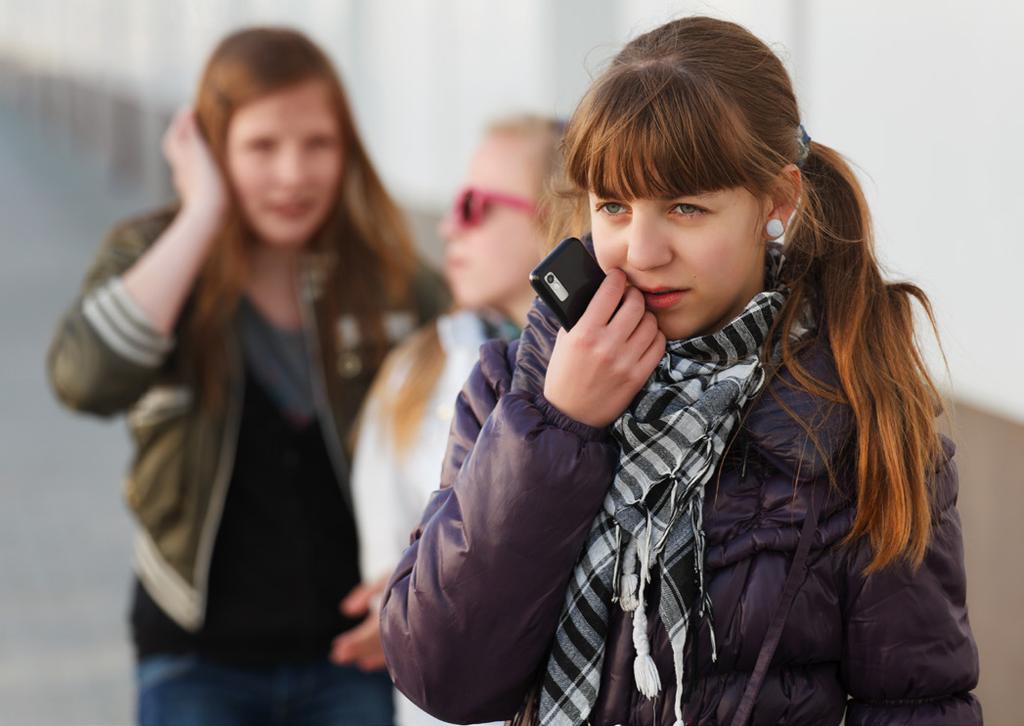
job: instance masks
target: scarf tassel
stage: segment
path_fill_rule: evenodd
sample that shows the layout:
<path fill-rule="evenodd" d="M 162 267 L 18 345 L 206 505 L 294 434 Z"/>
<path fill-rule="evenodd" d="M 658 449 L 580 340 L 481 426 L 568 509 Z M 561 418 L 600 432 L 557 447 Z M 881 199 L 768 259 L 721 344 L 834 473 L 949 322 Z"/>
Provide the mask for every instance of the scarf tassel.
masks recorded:
<path fill-rule="evenodd" d="M 640 573 L 636 599 L 638 604 L 633 612 L 632 641 L 637 654 L 634 663 L 634 675 L 638 691 L 647 698 L 654 698 L 661 690 L 660 676 L 655 663 L 650 653 L 650 647 L 647 636 L 647 618 L 645 609 L 644 588 L 650 577 L 650 570 L 652 522 L 652 515 L 648 511 L 645 548 L 639 556 Z M 635 537 L 629 544 L 636 550 Z M 627 558 L 627 562 L 636 562 L 637 558 Z"/>
<path fill-rule="evenodd" d="M 674 704 L 675 720 L 673 726 L 685 726 L 682 714 L 682 705 L 684 678 L 684 655 L 689 623 L 688 613 L 684 612 L 681 630 L 671 641 L 675 669 L 676 685 Z"/>
<path fill-rule="evenodd" d="M 661 690 L 660 676 L 655 663 L 651 655 L 646 631 L 647 627 L 647 617 L 643 607 L 638 607 L 633 614 L 633 643 L 637 653 L 634 663 L 634 675 L 639 692 L 647 698 L 654 698 Z"/>

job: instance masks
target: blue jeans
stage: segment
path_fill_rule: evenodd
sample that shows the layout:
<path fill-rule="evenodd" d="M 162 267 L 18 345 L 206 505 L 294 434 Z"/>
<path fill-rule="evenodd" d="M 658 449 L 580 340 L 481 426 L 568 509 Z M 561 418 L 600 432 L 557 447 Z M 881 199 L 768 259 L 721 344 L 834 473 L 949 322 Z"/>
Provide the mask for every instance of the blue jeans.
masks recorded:
<path fill-rule="evenodd" d="M 194 655 L 159 655 L 144 658 L 137 666 L 138 718 L 140 726 L 392 726 L 394 722 L 393 689 L 386 672 L 365 673 L 353 667 L 335 665 L 325 661 L 307 664 L 289 664 L 250 668 L 215 663 Z"/>

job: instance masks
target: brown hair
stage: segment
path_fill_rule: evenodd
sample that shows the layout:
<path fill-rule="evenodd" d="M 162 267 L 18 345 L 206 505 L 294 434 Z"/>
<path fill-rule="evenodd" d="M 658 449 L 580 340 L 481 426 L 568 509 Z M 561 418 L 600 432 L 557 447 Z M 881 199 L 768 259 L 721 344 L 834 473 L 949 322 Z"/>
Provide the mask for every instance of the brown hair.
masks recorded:
<path fill-rule="evenodd" d="M 577 232 L 587 227 L 586 191 L 613 198 L 671 198 L 741 186 L 759 197 L 797 197 L 798 191 L 782 169 L 796 162 L 803 177 L 796 214 L 786 234 L 786 280 L 791 292 L 775 330 L 790 330 L 808 306 L 833 355 L 840 383 L 838 390 L 814 379 L 797 358 L 810 341 L 795 343 L 782 334 L 782 361 L 799 387 L 831 401 L 850 406 L 856 425 L 855 461 L 858 509 L 847 543 L 866 535 L 874 551 L 868 572 L 903 558 L 919 565 L 930 538 L 929 476 L 942 453 L 935 424 L 940 398 L 915 341 L 912 302 L 917 299 L 935 327 L 929 300 L 918 286 L 885 282 L 875 255 L 869 210 L 853 172 L 837 152 L 815 141 L 805 150 L 800 139 L 800 115 L 789 77 L 780 61 L 764 43 L 737 24 L 705 17 L 688 17 L 668 23 L 631 41 L 589 89 L 567 126 L 565 143 L 566 201 L 557 226 L 561 232 Z M 800 422 L 813 440 L 811 423 Z"/>
<path fill-rule="evenodd" d="M 430 397 L 443 371 L 445 358 L 436 322 L 419 331 L 389 359 L 377 380 L 374 391 L 374 398 L 380 396 L 381 414 L 390 424 L 396 449 L 403 454 L 413 442 L 423 420 Z M 542 147 L 536 187 L 538 225 L 543 229 L 547 226 L 552 204 L 552 196 L 549 181 L 560 165 L 561 122 L 541 116 L 522 114 L 496 119 L 488 125 L 484 136 L 505 135 L 536 141 Z M 401 384 L 393 393 L 383 390 L 383 382 L 390 378 L 398 364 L 407 367 Z"/>
<path fill-rule="evenodd" d="M 326 360 L 336 360 L 336 318 L 341 310 L 352 313 L 368 346 L 369 366 L 377 366 L 387 350 L 380 290 L 385 289 L 395 303 L 407 294 L 412 272 L 412 247 L 404 218 L 384 188 L 362 144 L 341 81 L 326 54 L 299 31 L 283 28 L 251 28 L 228 35 L 214 50 L 202 74 L 195 103 L 197 118 L 225 179 L 228 128 L 234 113 L 246 104 L 309 80 L 324 83 L 339 124 L 343 168 L 334 208 L 306 248 L 326 264 L 326 276 L 321 280 L 326 312 L 318 322 Z M 226 363 L 222 339 L 246 282 L 246 250 L 256 243 L 235 202 L 201 272 L 193 303 L 194 308 L 187 333 L 199 374 L 204 405 L 215 407 L 223 403 Z"/>

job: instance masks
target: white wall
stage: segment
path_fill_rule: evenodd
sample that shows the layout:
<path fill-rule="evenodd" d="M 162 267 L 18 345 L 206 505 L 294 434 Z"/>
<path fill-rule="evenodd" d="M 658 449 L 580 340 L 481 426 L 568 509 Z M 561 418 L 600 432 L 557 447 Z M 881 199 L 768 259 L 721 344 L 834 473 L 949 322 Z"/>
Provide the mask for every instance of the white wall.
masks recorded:
<path fill-rule="evenodd" d="M 240 25 L 261 22 L 286 23 L 303 28 L 325 46 L 342 68 L 365 139 L 387 182 L 407 205 L 440 209 L 456 185 L 482 125 L 494 115 L 517 109 L 568 115 L 592 74 L 630 37 L 672 16 L 704 11 L 743 23 L 775 46 L 794 75 L 808 130 L 815 138 L 845 153 L 859 166 L 876 216 L 880 256 L 894 274 L 920 282 L 933 297 L 948 355 L 956 395 L 1024 422 L 1024 386 L 1014 382 L 1024 350 L 1014 310 L 1017 272 L 1024 264 L 1024 241 L 1018 222 L 1022 191 L 1024 88 L 1016 75 L 1024 66 L 1024 6 L 987 0 L 973 3 L 868 0 L 816 3 L 799 0 L 692 2 L 660 0 L 301 0 L 191 0 L 176 3 L 136 0 L 0 0 L 0 54 L 17 57 L 46 71 L 79 74 L 128 92 L 150 105 L 170 108 L 188 100 L 205 55 L 222 34 Z"/>
<path fill-rule="evenodd" d="M 856 3 L 808 4 L 805 115 L 810 134 L 845 153 L 859 165 L 876 219 L 880 256 L 896 276 L 911 278 L 924 286 L 934 302 L 951 371 L 954 394 L 1024 422 L 1024 337 L 1017 299 L 1024 254 L 1021 214 L 1024 203 L 1022 119 L 1024 112 L 1024 86 L 1018 77 L 1024 66 L 1024 6 L 1015 3 L 889 2 L 862 0 Z M 941 369 L 937 354 L 931 353 L 935 370 Z"/>

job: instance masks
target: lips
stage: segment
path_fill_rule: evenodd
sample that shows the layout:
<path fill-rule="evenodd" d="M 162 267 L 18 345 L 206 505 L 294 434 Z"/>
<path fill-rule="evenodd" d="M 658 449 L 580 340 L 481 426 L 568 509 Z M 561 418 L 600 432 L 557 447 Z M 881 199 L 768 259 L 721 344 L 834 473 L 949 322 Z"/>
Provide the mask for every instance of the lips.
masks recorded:
<path fill-rule="evenodd" d="M 690 289 L 662 289 L 646 290 L 640 289 L 643 293 L 646 305 L 650 310 L 663 310 L 671 308 L 680 302 L 686 295 Z"/>
<path fill-rule="evenodd" d="M 296 219 L 304 217 L 312 211 L 315 204 L 311 201 L 295 201 L 278 204 L 269 205 L 269 210 L 274 214 L 281 217 L 289 219 Z"/>

